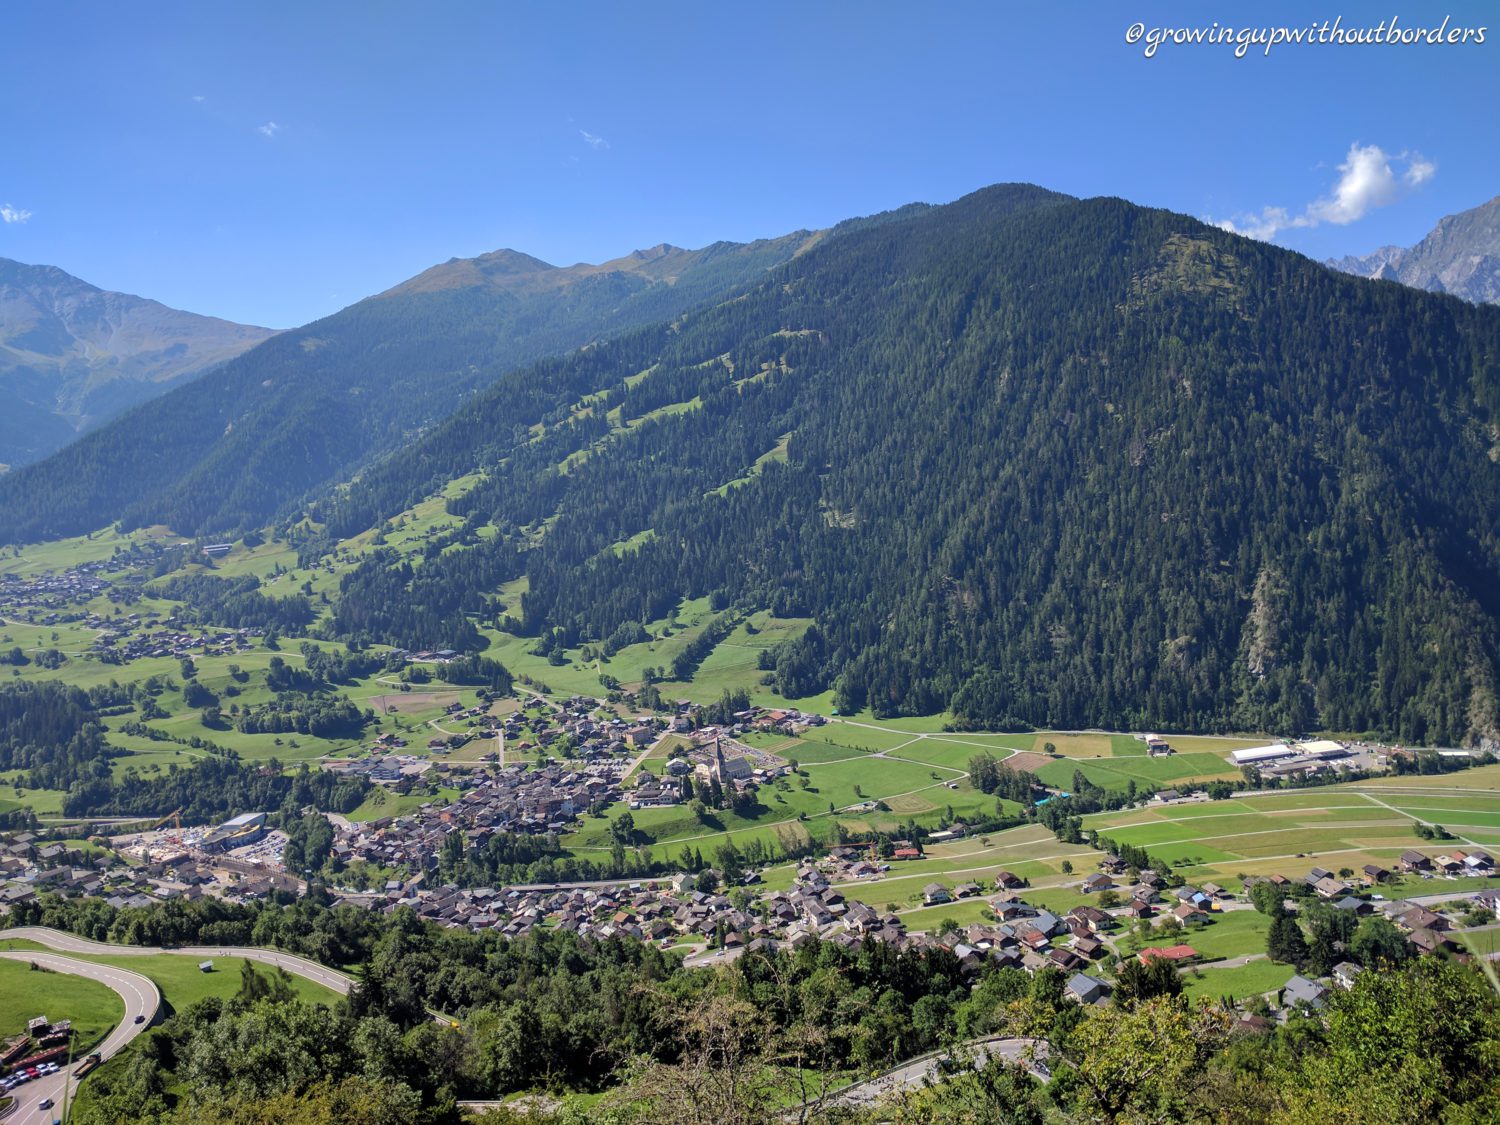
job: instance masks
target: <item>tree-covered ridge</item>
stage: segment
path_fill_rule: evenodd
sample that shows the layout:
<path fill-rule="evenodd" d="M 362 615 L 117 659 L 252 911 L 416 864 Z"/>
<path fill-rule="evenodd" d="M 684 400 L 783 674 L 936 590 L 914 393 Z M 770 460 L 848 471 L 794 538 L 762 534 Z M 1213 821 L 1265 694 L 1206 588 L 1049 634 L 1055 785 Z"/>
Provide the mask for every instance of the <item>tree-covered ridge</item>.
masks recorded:
<path fill-rule="evenodd" d="M 1294 254 L 1114 199 L 1076 201 L 1025 187 L 1002 187 L 829 237 L 740 298 L 506 379 L 358 483 L 325 514 L 341 535 L 393 513 L 444 479 L 480 467 L 482 482 L 448 506 L 470 525 L 406 575 L 373 560 L 344 583 L 343 630 L 399 643 L 407 618 L 424 644 L 483 611 L 499 583 L 524 572 L 530 583 L 517 629 L 599 641 L 690 596 L 816 616 L 819 628 L 784 658 L 802 692 L 835 683 L 841 704 L 887 715 L 956 706 L 966 721 L 1074 727 L 1374 730 L 1429 744 L 1495 737 L 1500 561 L 1500 467 L 1495 457 L 1500 386 L 1500 316 L 1450 299 L 1342 277 Z M 522 395 L 554 395 L 544 429 L 513 424 Z M 449 643 L 479 645 L 472 628 Z M 761 458 L 784 441 L 785 460 Z"/>
<path fill-rule="evenodd" d="M 105 742 L 98 709 L 125 701 L 130 697 L 116 686 L 95 688 L 92 693 L 51 681 L 33 683 L 21 681 L 0 687 L 0 770 L 25 770 L 27 786 L 64 788 L 84 778 L 107 779 L 110 773 L 108 758 L 116 752 Z"/>
<path fill-rule="evenodd" d="M 368 458 L 395 448 L 505 372 L 625 330 L 662 320 L 734 292 L 798 252 L 814 235 L 804 231 L 747 244 L 719 243 L 694 252 L 672 249 L 595 266 L 556 268 L 526 258 L 535 267 L 508 277 L 437 286 L 412 282 L 272 339 L 206 377 L 127 414 L 44 461 L 0 480 L 0 542 L 21 542 L 84 533 L 122 519 L 127 528 L 164 522 L 185 535 L 258 527 L 309 492 L 349 475 Z M 432 273 L 474 263 L 450 263 Z"/>

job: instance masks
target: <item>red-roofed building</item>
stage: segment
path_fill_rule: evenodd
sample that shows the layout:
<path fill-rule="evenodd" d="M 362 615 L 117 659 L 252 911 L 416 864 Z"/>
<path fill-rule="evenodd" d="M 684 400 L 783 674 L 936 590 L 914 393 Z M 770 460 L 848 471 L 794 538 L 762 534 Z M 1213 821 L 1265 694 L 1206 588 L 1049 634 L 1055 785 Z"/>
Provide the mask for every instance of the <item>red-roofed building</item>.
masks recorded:
<path fill-rule="evenodd" d="M 1182 944 L 1169 947 L 1147 947 L 1140 952 L 1139 959 L 1143 964 L 1157 958 L 1178 962 L 1186 961 L 1198 957 L 1198 953 L 1192 946 Z"/>

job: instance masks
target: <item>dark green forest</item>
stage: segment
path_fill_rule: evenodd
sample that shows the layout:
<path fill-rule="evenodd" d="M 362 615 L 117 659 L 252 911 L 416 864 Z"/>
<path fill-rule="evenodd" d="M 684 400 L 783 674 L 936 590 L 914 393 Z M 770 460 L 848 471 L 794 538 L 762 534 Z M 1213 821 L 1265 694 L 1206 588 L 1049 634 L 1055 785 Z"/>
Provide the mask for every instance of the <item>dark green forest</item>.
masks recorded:
<path fill-rule="evenodd" d="M 794 254 L 812 235 L 805 231 L 746 244 L 720 242 L 696 251 L 661 248 L 599 267 L 558 268 L 507 250 L 469 262 L 452 261 L 386 293 L 372 297 L 319 321 L 274 337 L 216 371 L 125 415 L 40 463 L 0 478 L 0 542 L 23 542 L 86 533 L 119 520 L 128 528 L 162 522 L 185 534 L 247 530 L 262 525 L 313 490 L 340 480 L 368 458 L 393 449 L 509 370 L 624 330 L 655 322 L 737 290 Z"/>
<path fill-rule="evenodd" d="M 1032 188 L 1002 187 L 829 237 L 741 298 L 506 378 L 316 511 L 339 536 L 365 528 L 478 466 L 482 483 L 448 504 L 469 526 L 432 544 L 419 568 L 373 557 L 346 579 L 335 623 L 344 637 L 407 644 L 483 645 L 471 622 L 492 611 L 496 586 L 524 572 L 530 581 L 521 616 L 502 625 L 567 644 L 601 640 L 666 614 L 684 596 L 817 618 L 818 626 L 771 661 L 790 695 L 837 687 L 840 706 L 888 715 L 954 708 L 962 724 L 1006 726 L 1373 731 L 1415 742 L 1459 743 L 1500 734 L 1496 689 L 1500 587 L 1500 468 L 1495 457 L 1500 386 L 1500 313 L 1447 298 L 1337 275 L 1298 255 L 1114 199 L 1076 201 Z M 624 430 L 607 422 L 689 402 Z M 550 394 L 545 432 L 520 427 Z M 750 468 L 789 435 L 786 458 Z M 648 528 L 654 535 L 626 551 L 611 548 Z"/>

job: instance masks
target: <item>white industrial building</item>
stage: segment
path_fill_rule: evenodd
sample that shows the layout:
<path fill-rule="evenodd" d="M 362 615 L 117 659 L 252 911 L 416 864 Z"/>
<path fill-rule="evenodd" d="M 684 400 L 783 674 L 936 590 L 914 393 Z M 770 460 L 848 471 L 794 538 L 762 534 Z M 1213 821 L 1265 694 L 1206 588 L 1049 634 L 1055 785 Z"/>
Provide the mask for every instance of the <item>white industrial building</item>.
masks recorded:
<path fill-rule="evenodd" d="M 1231 757 L 1235 765 L 1260 764 L 1295 757 L 1298 752 L 1285 742 L 1264 746 L 1231 751 Z"/>
<path fill-rule="evenodd" d="M 1336 741 L 1326 740 L 1315 740 L 1302 743 L 1299 748 L 1302 754 L 1308 757 L 1318 759 L 1327 759 L 1345 756 L 1348 752 L 1347 746 Z"/>

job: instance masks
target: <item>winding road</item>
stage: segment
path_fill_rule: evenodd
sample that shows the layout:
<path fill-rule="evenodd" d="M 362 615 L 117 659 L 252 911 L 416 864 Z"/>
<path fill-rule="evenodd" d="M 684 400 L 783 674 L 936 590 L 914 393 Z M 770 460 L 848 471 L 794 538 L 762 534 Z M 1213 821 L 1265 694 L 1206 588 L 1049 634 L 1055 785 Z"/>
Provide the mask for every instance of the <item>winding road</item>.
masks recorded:
<path fill-rule="evenodd" d="M 354 983 L 353 977 L 305 958 L 279 951 L 258 947 L 218 946 L 191 946 L 168 948 L 102 943 L 46 927 L 18 927 L 0 931 L 0 939 L 30 940 L 46 946 L 55 952 L 116 956 L 147 956 L 165 953 L 207 959 L 218 957 L 237 957 L 272 965 L 330 989 L 341 995 L 347 995 Z M 26 959 L 29 954 L 18 952 L 13 955 Z"/>
<path fill-rule="evenodd" d="M 869 1106 L 898 1091 L 917 1088 L 941 1080 L 953 1051 L 942 1050 L 908 1061 L 885 1073 L 835 1092 L 827 1101 L 828 1105 L 854 1107 Z M 1035 1077 L 1043 1081 L 1050 1080 L 1050 1071 L 1045 1067 L 1050 1045 L 1045 1040 L 991 1036 L 964 1044 L 975 1067 L 980 1067 L 992 1057 L 1000 1057 L 1009 1063 L 1022 1065 Z"/>
<path fill-rule="evenodd" d="M 161 1007 L 162 997 L 157 985 L 144 975 L 112 966 L 80 960 L 49 952 L 35 951 L 0 951 L 0 957 L 34 964 L 51 971 L 81 976 L 105 985 L 117 993 L 124 1003 L 124 1018 L 96 1049 L 103 1059 L 109 1059 L 153 1023 Z M 16 1108 L 7 1120 L 22 1122 L 51 1122 L 58 1117 L 66 1094 L 70 1098 L 77 1083 L 71 1074 L 81 1060 L 74 1058 L 73 1065 L 15 1088 L 11 1093 L 16 1102 Z M 36 1107 L 45 1100 L 54 1104 L 46 1111 Z M 57 931 L 41 930 L 32 933 L 53 934 Z M 42 940 L 32 935 L 31 940 Z"/>

